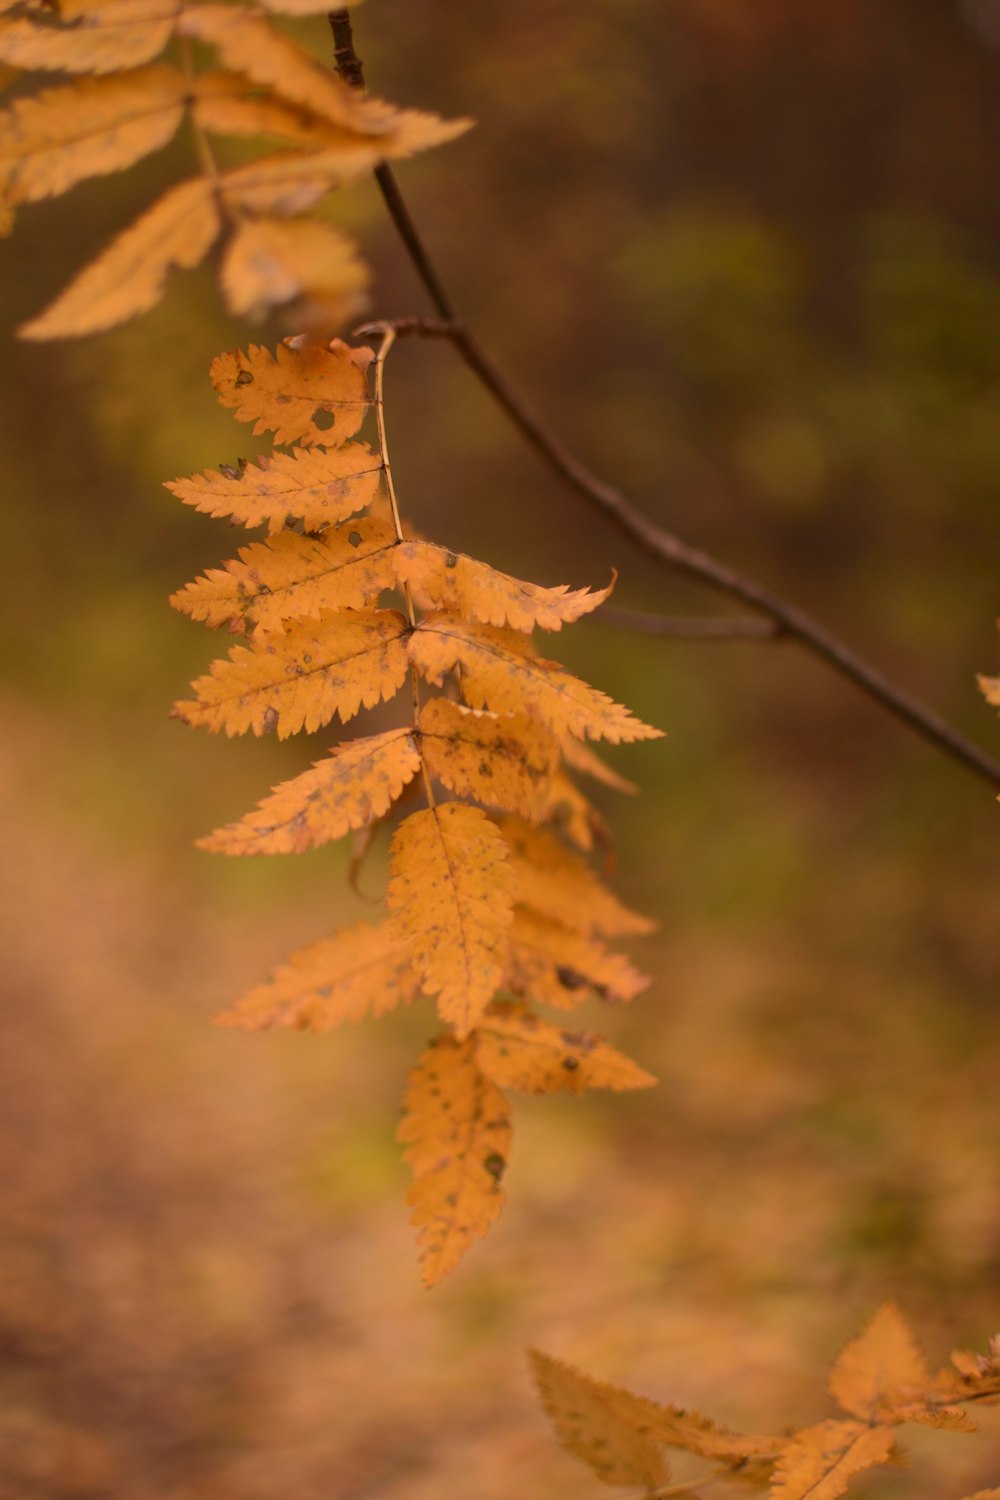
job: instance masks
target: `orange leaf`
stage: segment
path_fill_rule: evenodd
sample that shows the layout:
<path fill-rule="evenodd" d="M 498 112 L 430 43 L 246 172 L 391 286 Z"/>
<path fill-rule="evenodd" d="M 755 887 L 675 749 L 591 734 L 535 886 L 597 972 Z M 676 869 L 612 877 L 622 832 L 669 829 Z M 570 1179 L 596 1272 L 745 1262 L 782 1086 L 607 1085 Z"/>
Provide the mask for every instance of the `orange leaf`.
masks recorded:
<path fill-rule="evenodd" d="M 422 750 L 429 773 L 458 795 L 531 818 L 539 813 L 559 753 L 550 734 L 527 718 L 503 718 L 477 713 L 441 697 L 424 703 L 419 720 Z"/>
<path fill-rule="evenodd" d="M 531 827 L 511 818 L 503 821 L 501 828 L 510 849 L 516 878 L 515 899 L 536 912 L 575 931 L 607 935 L 648 933 L 657 925 L 649 919 L 624 907 L 577 854 L 565 847 L 550 831 Z"/>
<path fill-rule="evenodd" d="M 218 69 L 200 75 L 195 84 L 194 113 L 200 127 L 214 134 L 241 136 L 272 136 L 302 146 L 320 148 L 342 142 L 349 148 L 363 148 L 373 160 L 375 155 L 368 139 L 345 131 L 304 107 L 259 90 L 240 74 Z"/>
<path fill-rule="evenodd" d="M 871 1427 L 855 1421 L 827 1421 L 798 1432 L 778 1458 L 770 1500 L 834 1500 L 842 1494 L 855 1474 L 887 1461 L 894 1445 L 894 1430 L 885 1426 Z"/>
<path fill-rule="evenodd" d="M 48 9 L 44 25 L 26 16 L 13 20 L 0 33 L 0 60 L 19 68 L 99 74 L 135 67 L 156 57 L 169 42 L 180 6 L 172 0 L 64 0 L 58 8 L 63 26 L 53 25 Z"/>
<path fill-rule="evenodd" d="M 635 794 L 638 790 L 636 784 L 619 775 L 614 769 L 609 766 L 588 746 L 570 737 L 566 737 L 561 743 L 563 758 L 568 766 L 617 791 L 627 794 Z"/>
<path fill-rule="evenodd" d="M 641 973 L 622 955 L 609 951 L 601 941 L 571 931 L 524 908 L 517 908 L 511 934 L 509 967 L 503 984 L 525 999 L 563 1009 L 574 1008 L 595 993 L 608 1001 L 622 1003 L 632 1000 L 650 984 L 649 978 Z"/>
<path fill-rule="evenodd" d="M 612 848 L 611 830 L 603 817 L 565 773 L 560 771 L 552 778 L 542 812 L 541 821 L 552 823 L 580 848 L 589 853 L 596 843 L 607 850 Z"/>
<path fill-rule="evenodd" d="M 256 636 L 279 628 L 284 620 L 318 616 L 323 610 L 366 607 L 394 582 L 385 554 L 395 543 L 395 532 L 387 522 L 363 517 L 348 527 L 327 530 L 321 537 L 305 536 L 293 531 L 282 531 L 268 541 L 240 549 L 238 560 L 231 560 L 171 596 L 171 606 L 212 627 L 228 625 L 233 631 L 249 628 Z"/>
<path fill-rule="evenodd" d="M 519 631 L 530 631 L 536 626 L 554 631 L 597 608 L 609 595 L 614 584 L 601 591 L 569 590 L 568 586 L 545 588 L 511 577 L 473 559 L 425 541 L 412 540 L 403 543 L 396 554 L 395 563 L 400 581 L 408 583 L 420 607 L 438 607 L 467 619 L 475 619 L 497 626 L 509 626 Z"/>
<path fill-rule="evenodd" d="M 259 320 L 271 309 L 304 298 L 326 304 L 342 298 L 346 308 L 363 305 L 355 300 L 371 278 L 367 267 L 358 257 L 355 245 L 329 226 L 311 219 L 281 220 L 264 218 L 243 221 L 227 245 L 219 273 L 225 301 L 232 314 Z"/>
<path fill-rule="evenodd" d="M 614 742 L 658 738 L 662 732 L 643 724 L 626 709 L 555 664 L 534 655 L 516 632 L 435 612 L 422 618 L 410 642 L 411 659 L 432 683 L 440 684 L 445 673 L 459 665 L 462 670 L 462 693 L 469 705 L 478 708 L 487 707 L 500 714 L 520 714 L 539 719 L 556 733 L 608 739 Z"/>
<path fill-rule="evenodd" d="M 279 967 L 268 981 L 253 988 L 230 1009 L 217 1018 L 221 1024 L 252 1029 L 284 1027 L 321 1032 L 370 1016 L 377 1017 L 402 1004 L 409 1004 L 419 996 L 419 985 L 402 947 L 396 943 L 384 922 L 376 927 L 359 924 L 293 954 L 286 964 Z"/>
<path fill-rule="evenodd" d="M 511 894 L 512 873 L 504 840 L 483 811 L 457 802 L 413 813 L 398 827 L 392 841 L 387 899 L 397 937 L 408 944 L 414 965 L 427 991 L 438 996 L 438 1012 L 463 1038 L 473 1027 L 495 991 L 506 964 L 513 911 Z"/>
<path fill-rule="evenodd" d="M 417 1229 L 425 1287 L 433 1286 L 459 1262 L 474 1238 L 484 1235 L 496 1219 L 505 1199 L 500 1185 L 510 1152 L 511 1132 L 509 1108 L 503 1094 L 478 1068 L 471 1039 L 461 1043 L 447 1035 L 430 1043 L 410 1076 L 399 1134 L 414 1180 L 406 1198 L 412 1209 L 411 1221 Z"/>
<path fill-rule="evenodd" d="M 221 473 L 211 471 L 165 484 L 182 501 L 211 516 L 229 516 L 249 527 L 267 524 L 271 533 L 281 532 L 290 516 L 302 520 L 305 529 L 313 531 L 348 518 L 371 503 L 377 493 L 382 464 L 367 444 L 353 442 L 334 449 L 294 449 L 291 454 L 277 453 L 238 470 Z"/>
<path fill-rule="evenodd" d="M 72 281 L 47 309 L 17 330 L 23 338 L 38 339 L 78 336 L 104 330 L 154 306 L 163 294 L 170 268 L 192 268 L 204 257 L 219 232 L 220 222 L 210 184 L 202 177 L 177 184 L 114 241 Z"/>
<path fill-rule="evenodd" d="M 846 1345 L 833 1365 L 828 1381 L 829 1393 L 844 1410 L 866 1422 L 874 1421 L 900 1402 L 914 1402 L 929 1393 L 930 1379 L 926 1363 L 896 1305 L 888 1301 L 877 1311 L 861 1334 Z"/>
<path fill-rule="evenodd" d="M 665 1484 L 670 1474 L 658 1439 L 651 1434 L 650 1417 L 657 1409 L 655 1403 L 648 1402 L 624 1389 L 592 1379 L 559 1360 L 534 1350 L 529 1352 L 541 1398 L 561 1443 L 591 1468 L 600 1480 L 612 1485 L 639 1486 L 650 1492 Z"/>
<path fill-rule="evenodd" d="M 284 342 L 273 353 L 260 345 L 220 355 L 211 363 L 211 379 L 222 405 L 234 409 L 238 421 L 253 422 L 255 435 L 272 429 L 276 442 L 339 446 L 358 432 L 369 406 L 366 371 L 372 352 L 366 349 L 351 349 L 337 339 L 328 348 L 310 344 L 297 348 Z"/>
<path fill-rule="evenodd" d="M 587 1088 L 604 1088 L 619 1091 L 652 1086 L 658 1080 L 597 1035 L 564 1031 L 519 1006 L 498 1002 L 489 1007 L 474 1031 L 477 1058 L 483 1071 L 501 1087 L 541 1093 L 580 1092 Z"/>
<path fill-rule="evenodd" d="M 270 638 L 254 649 L 234 647 L 228 660 L 213 662 L 209 673 L 192 684 L 196 697 L 176 704 L 173 713 L 193 726 L 233 735 L 251 730 L 257 735 L 276 730 L 280 739 L 301 730 L 316 731 L 337 712 L 345 722 L 359 710 L 393 696 L 406 677 L 405 640 L 410 626 L 398 611 L 360 610 L 324 614 L 318 622 L 296 622 L 280 637 Z"/>
<path fill-rule="evenodd" d="M 316 763 L 312 769 L 275 788 L 254 812 L 198 841 L 200 849 L 232 855 L 294 853 L 338 839 L 352 829 L 362 828 L 385 814 L 420 768 L 420 757 L 411 731 L 395 730 L 343 744 L 332 751 L 329 759 Z"/>
<path fill-rule="evenodd" d="M 18 99 L 0 115 L 0 196 L 12 205 L 62 194 L 86 178 L 122 170 L 168 143 L 183 119 L 186 85 L 182 74 L 171 68 L 157 65 L 106 79 L 88 79 L 44 90 L 36 96 Z"/>

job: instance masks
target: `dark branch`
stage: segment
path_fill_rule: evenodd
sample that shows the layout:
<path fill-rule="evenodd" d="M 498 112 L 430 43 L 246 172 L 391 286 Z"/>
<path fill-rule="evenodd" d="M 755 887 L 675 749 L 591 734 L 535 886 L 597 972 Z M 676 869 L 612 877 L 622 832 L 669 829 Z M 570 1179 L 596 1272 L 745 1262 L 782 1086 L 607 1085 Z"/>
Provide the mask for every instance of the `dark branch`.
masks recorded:
<path fill-rule="evenodd" d="M 375 172 L 386 206 L 413 264 L 442 322 L 410 318 L 391 323 L 400 336 L 447 337 L 532 448 L 561 480 L 602 511 L 651 558 L 740 601 L 767 618 L 780 634 L 794 639 L 823 660 L 907 726 L 999 789 L 1000 763 L 909 692 L 895 685 L 810 615 L 757 582 L 650 520 L 615 487 L 591 472 L 552 431 L 530 404 L 522 399 L 497 368 L 477 339 L 459 320 L 410 215 L 391 168 L 384 162 Z M 336 23 L 347 12 L 338 12 L 330 21 Z"/>

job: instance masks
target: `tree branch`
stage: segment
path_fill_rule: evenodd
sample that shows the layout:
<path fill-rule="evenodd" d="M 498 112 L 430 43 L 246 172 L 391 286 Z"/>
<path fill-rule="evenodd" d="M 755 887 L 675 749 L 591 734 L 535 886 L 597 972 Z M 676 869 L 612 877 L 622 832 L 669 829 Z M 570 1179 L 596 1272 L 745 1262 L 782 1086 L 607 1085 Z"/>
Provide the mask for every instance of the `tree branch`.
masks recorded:
<path fill-rule="evenodd" d="M 995 787 L 1000 789 L 1000 763 L 909 692 L 893 683 L 806 612 L 710 554 L 690 544 L 645 516 L 621 491 L 589 470 L 559 439 L 530 404 L 507 381 L 472 332 L 459 319 L 415 225 L 391 168 L 382 162 L 375 174 L 390 216 L 440 320 L 402 319 L 391 324 L 399 336 L 448 337 L 463 359 L 535 451 L 563 482 L 603 512 L 651 558 L 745 604 L 772 622 L 778 633 L 796 640 L 918 734 Z M 352 46 L 348 13 L 340 10 L 330 15 L 341 76 L 363 87 L 363 77 Z"/>

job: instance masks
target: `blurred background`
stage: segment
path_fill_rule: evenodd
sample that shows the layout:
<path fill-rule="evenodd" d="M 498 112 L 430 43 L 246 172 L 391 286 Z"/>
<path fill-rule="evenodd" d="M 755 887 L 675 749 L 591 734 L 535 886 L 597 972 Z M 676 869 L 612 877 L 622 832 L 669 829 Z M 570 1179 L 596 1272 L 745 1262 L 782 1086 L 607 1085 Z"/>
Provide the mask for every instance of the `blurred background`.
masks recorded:
<path fill-rule="evenodd" d="M 1000 1134 L 997 906 L 1000 815 L 992 793 L 792 646 L 655 642 L 587 623 L 552 648 L 576 670 L 669 732 L 667 740 L 613 755 L 642 796 L 599 799 L 618 836 L 618 891 L 662 924 L 634 956 L 656 979 L 630 1011 L 580 1013 L 663 1079 L 656 1092 L 518 1101 L 509 1206 L 495 1231 L 434 1294 L 420 1292 L 394 1128 L 405 1074 L 433 1024 L 427 1009 L 323 1037 L 229 1032 L 211 1017 L 294 948 L 375 909 L 348 890 L 340 847 L 293 859 L 230 861 L 190 847 L 336 741 L 216 740 L 166 718 L 171 703 L 225 643 L 169 610 L 165 597 L 243 538 L 177 504 L 160 482 L 255 451 L 206 383 L 210 357 L 249 338 L 220 313 L 210 272 L 177 277 L 162 308 L 118 331 L 78 343 L 30 347 L 12 337 L 84 260 L 192 163 L 185 139 L 132 172 L 30 210 L 0 251 L 6 540 L 0 796 L 7 854 L 0 869 L 4 1045 L 0 1059 L 0 1143 L 6 1228 L 0 1248 L 0 1494 L 4 1500 L 450 1500 L 585 1496 L 600 1487 L 554 1444 L 531 1394 L 523 1352 L 529 1341 L 607 1378 L 754 1429 L 824 1417 L 823 1370 L 880 1301 L 894 1295 L 937 1359 L 1000 1328 Z M 1000 7 L 996 0 L 505 0 L 504 5 L 368 0 L 355 25 L 374 92 L 479 122 L 465 139 L 401 168 L 403 188 L 460 306 L 506 369 L 576 451 L 664 523 L 791 596 L 999 755 L 1000 730 L 973 677 L 1000 668 L 994 620 L 1000 606 Z M 538 466 L 446 347 L 406 344 L 387 369 L 390 435 L 403 512 L 426 533 L 543 583 L 601 584 L 618 567 L 618 603 L 675 613 L 716 608 L 711 596 L 654 568 Z M 979 1438 L 918 1431 L 913 1475 L 888 1470 L 859 1494 L 953 1497 L 1000 1480 L 1000 1424 L 987 1413 Z M 368 184 L 338 196 L 333 211 L 375 265 L 374 315 L 429 311 Z M 364 891 L 381 894 L 384 843 L 365 869 Z M 299 30 L 323 53 L 324 22 Z"/>

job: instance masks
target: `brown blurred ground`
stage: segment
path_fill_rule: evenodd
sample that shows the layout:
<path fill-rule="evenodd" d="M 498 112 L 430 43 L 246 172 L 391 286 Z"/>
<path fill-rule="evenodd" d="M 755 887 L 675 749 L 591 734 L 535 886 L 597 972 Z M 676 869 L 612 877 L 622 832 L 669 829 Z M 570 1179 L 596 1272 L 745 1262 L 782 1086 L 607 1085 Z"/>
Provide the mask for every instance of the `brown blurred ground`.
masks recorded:
<path fill-rule="evenodd" d="M 0 1251 L 2 1500 L 416 1500 L 595 1494 L 598 1487 L 551 1443 L 528 1389 L 522 1349 L 530 1341 L 603 1375 L 748 1425 L 772 1427 L 825 1415 L 821 1371 L 837 1346 L 887 1294 L 897 1296 L 937 1356 L 1000 1328 L 1000 1141 L 997 905 L 1000 810 L 982 787 L 790 648 L 653 644 L 583 625 L 559 648 L 577 669 L 669 731 L 669 740 L 616 758 L 645 788 L 640 802 L 605 806 L 619 834 L 619 889 L 664 924 L 642 955 L 657 981 L 628 1015 L 585 1013 L 662 1077 L 655 1094 L 519 1103 L 509 1209 L 493 1234 L 434 1295 L 419 1292 L 393 1130 L 403 1078 L 431 1020 L 404 1016 L 327 1038 L 237 1035 L 209 1026 L 212 1014 L 295 945 L 368 908 L 344 890 L 342 853 L 243 864 L 196 854 L 189 844 L 331 743 L 215 742 L 165 718 L 215 643 L 166 608 L 166 593 L 230 551 L 231 534 L 174 503 L 159 481 L 251 451 L 204 382 L 209 358 L 247 335 L 218 314 L 209 278 L 187 277 L 160 311 L 110 336 L 61 347 L 2 346 L 6 543 L 0 809 L 8 850 L 0 876 L 5 1042 L 0 1062 L 0 1145 L 8 1223 Z M 994 619 L 1000 603 L 1000 53 L 996 6 L 940 0 L 611 0 L 599 7 L 521 0 L 498 6 L 368 0 L 356 25 L 373 86 L 402 101 L 478 117 L 473 135 L 404 171 L 404 187 L 468 317 L 577 450 L 666 522 L 806 603 L 995 750 L 1000 736 L 972 675 L 998 669 Z M 541 472 L 443 348 L 406 346 L 389 367 L 390 430 L 404 508 L 421 528 L 542 581 L 599 582 L 617 565 L 620 602 L 678 613 L 712 601 L 653 570 Z M 29 213 L 1 254 L 0 305 L 8 327 L 35 311 L 83 258 L 187 164 L 183 144 L 134 173 Z M 977 1439 L 918 1434 L 915 1475 L 873 1479 L 868 1493 L 956 1497 L 1000 1477 L 997 1421 Z M 363 187 L 337 206 L 378 267 L 377 313 L 425 310 L 372 190 Z"/>

